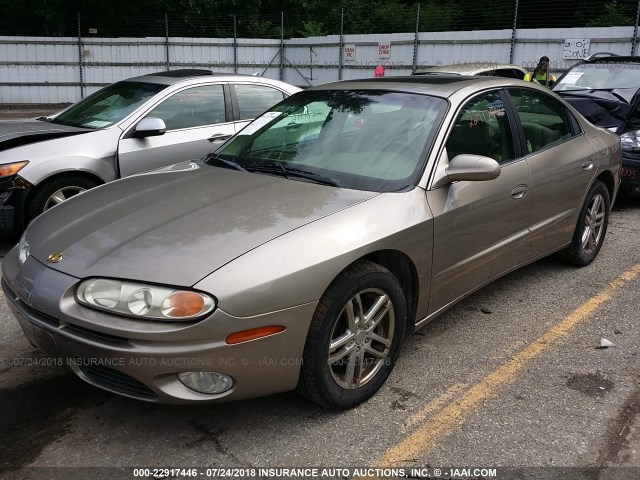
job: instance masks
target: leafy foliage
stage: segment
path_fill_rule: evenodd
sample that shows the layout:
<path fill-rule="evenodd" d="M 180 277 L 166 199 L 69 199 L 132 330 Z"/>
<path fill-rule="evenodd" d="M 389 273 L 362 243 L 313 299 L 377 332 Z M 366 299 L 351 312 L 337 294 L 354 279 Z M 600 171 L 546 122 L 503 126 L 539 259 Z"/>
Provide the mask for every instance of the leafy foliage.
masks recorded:
<path fill-rule="evenodd" d="M 74 36 L 78 34 L 78 11 L 81 15 L 80 27 L 83 36 L 90 35 L 89 28 L 96 28 L 98 36 L 164 36 L 166 32 L 165 13 L 168 19 L 168 29 L 171 36 L 198 37 L 232 37 L 234 29 L 234 18 L 238 36 L 247 37 L 280 38 L 281 33 L 281 12 L 284 12 L 284 37 L 340 34 L 341 14 L 344 10 L 344 34 L 414 32 L 416 25 L 417 4 L 420 4 L 419 31 L 473 30 L 484 29 L 512 29 L 516 0 L 359 0 L 234 0 L 110 0 L 106 2 L 83 0 L 0 0 L 0 8 L 4 21 L 0 23 L 0 35 L 57 35 Z M 549 28 L 556 27 L 634 25 L 638 6 L 637 0 L 610 0 L 606 3 L 594 0 L 519 0 L 517 28 Z"/>

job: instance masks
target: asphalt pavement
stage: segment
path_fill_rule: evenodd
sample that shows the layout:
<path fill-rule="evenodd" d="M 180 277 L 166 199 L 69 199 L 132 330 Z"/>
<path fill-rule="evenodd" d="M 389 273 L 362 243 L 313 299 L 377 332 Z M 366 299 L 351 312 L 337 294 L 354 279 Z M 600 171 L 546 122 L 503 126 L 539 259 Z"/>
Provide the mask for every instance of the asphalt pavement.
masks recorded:
<path fill-rule="evenodd" d="M 134 478 L 135 467 L 263 468 L 270 467 L 393 467 L 420 468 L 425 475 L 441 467 L 465 468 L 522 467 L 531 475 L 516 478 L 569 478 L 597 480 L 640 477 L 640 317 L 638 303 L 640 284 L 640 203 L 616 203 L 605 243 L 597 260 L 587 268 L 576 269 L 546 258 L 507 276 L 475 293 L 407 340 L 395 370 L 382 390 L 365 404 L 346 412 L 327 411 L 292 393 L 227 404 L 188 406 L 154 405 L 117 396 L 89 386 L 30 346 L 7 307 L 4 298 L 0 298 L 0 472 L 2 478 Z M 604 337 L 615 344 L 607 349 L 596 348 Z M 122 467 L 117 469 L 84 470 L 80 467 Z M 591 467 L 590 471 L 577 471 L 575 467 Z M 4 241 L 3 252 L 11 246 Z"/>

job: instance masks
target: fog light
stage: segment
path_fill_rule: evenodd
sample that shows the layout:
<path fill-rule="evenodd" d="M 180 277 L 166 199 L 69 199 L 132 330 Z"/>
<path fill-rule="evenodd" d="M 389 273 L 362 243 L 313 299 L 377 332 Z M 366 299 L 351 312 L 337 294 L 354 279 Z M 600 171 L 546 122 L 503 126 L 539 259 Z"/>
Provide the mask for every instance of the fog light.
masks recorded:
<path fill-rule="evenodd" d="M 234 383 L 233 379 L 227 375 L 215 372 L 186 372 L 178 374 L 179 380 L 186 386 L 191 389 L 198 392 L 208 394 L 219 394 L 227 391 L 233 387 Z"/>

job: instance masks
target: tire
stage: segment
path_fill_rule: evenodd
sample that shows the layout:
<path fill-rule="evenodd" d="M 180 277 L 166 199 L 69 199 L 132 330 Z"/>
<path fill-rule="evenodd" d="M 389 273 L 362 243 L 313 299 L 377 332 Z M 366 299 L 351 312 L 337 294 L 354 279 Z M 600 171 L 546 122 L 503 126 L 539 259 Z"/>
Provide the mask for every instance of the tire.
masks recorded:
<path fill-rule="evenodd" d="M 98 185 L 96 181 L 81 175 L 70 174 L 53 178 L 43 183 L 37 187 L 28 200 L 25 212 L 26 223 L 28 223 L 46 210 L 79 193 L 92 188 Z M 53 195 L 57 195 L 55 200 Z"/>
<path fill-rule="evenodd" d="M 350 409 L 369 399 L 384 383 L 391 372 L 400 351 L 406 328 L 406 302 L 398 280 L 387 269 L 368 261 L 360 261 L 343 271 L 330 285 L 319 302 L 310 326 L 303 354 L 303 364 L 297 388 L 298 392 L 312 401 L 331 409 Z M 373 315 L 368 324 L 360 322 L 366 312 Z M 329 364 L 330 353 L 335 361 Z M 331 342 L 339 344 L 330 348 Z"/>
<path fill-rule="evenodd" d="M 574 266 L 583 267 L 589 265 L 597 256 L 602 246 L 606 234 L 611 206 L 608 189 L 603 182 L 596 180 L 590 189 L 580 213 L 577 225 L 570 246 L 560 252 L 561 259 Z"/>

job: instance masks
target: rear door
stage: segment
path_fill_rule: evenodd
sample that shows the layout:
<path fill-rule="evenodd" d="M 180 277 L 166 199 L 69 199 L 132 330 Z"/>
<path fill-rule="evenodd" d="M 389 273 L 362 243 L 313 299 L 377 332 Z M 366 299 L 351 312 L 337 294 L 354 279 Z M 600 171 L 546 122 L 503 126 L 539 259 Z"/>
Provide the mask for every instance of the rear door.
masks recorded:
<path fill-rule="evenodd" d="M 163 135 L 143 138 L 137 138 L 130 136 L 136 125 L 123 135 L 118 144 L 118 160 L 121 177 L 150 170 L 178 162 L 200 158 L 213 151 L 225 140 L 236 133 L 232 119 L 228 85 L 221 83 L 187 87 L 167 97 L 140 118 L 160 118 L 165 122 L 167 129 Z"/>
<path fill-rule="evenodd" d="M 537 256 L 570 242 L 586 191 L 598 170 L 599 157 L 595 147 L 582 131 L 577 121 L 563 103 L 552 96 L 534 89 L 522 88 L 508 90 L 516 113 L 528 164 L 532 174 L 531 187 L 531 252 Z"/>
<path fill-rule="evenodd" d="M 274 87 L 262 84 L 244 83 L 233 83 L 230 85 L 234 117 L 236 121 L 236 130 L 239 131 L 247 125 L 253 120 L 288 96 L 286 93 Z"/>
<path fill-rule="evenodd" d="M 459 113 L 446 142 L 446 154 L 441 156 L 439 170 L 458 154 L 473 154 L 491 157 L 501 165 L 501 172 L 498 178 L 488 181 L 458 181 L 427 191 L 427 199 L 434 216 L 433 278 L 429 308 L 430 313 L 436 312 L 470 291 L 492 280 L 521 263 L 526 254 L 530 206 L 529 185 L 531 180 L 528 166 L 515 138 L 516 130 L 512 115 L 506 105 L 506 95 L 499 89 L 477 95 L 468 100 Z"/>

